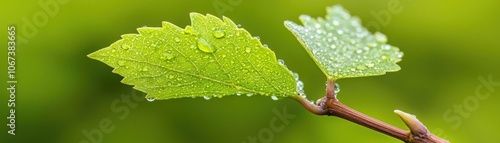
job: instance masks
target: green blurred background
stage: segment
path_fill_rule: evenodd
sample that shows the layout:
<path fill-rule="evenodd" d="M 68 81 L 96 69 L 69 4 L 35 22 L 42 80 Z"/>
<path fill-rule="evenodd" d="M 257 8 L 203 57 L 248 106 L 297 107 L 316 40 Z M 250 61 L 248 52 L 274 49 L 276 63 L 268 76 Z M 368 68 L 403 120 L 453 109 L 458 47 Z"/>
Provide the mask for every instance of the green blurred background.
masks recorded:
<path fill-rule="evenodd" d="M 312 115 L 290 98 L 274 101 L 267 97 L 239 97 L 233 96 L 207 101 L 202 98 L 148 102 L 140 98 L 130 98 L 130 105 L 119 101 L 124 97 L 131 97 L 133 87 L 120 83 L 121 77 L 111 72 L 112 68 L 100 62 L 86 58 L 87 54 L 108 46 L 126 33 L 136 33 L 136 28 L 144 26 L 161 26 L 161 21 L 168 21 L 182 27 L 190 24 L 189 13 L 196 12 L 227 16 L 255 36 L 260 36 L 262 43 L 268 44 L 278 57 L 286 61 L 288 67 L 299 74 L 309 98 L 315 100 L 323 96 L 325 78 L 295 38 L 283 25 L 284 20 L 298 21 L 299 14 L 307 14 L 317 18 L 326 14 L 325 7 L 340 3 L 352 14 L 361 18 L 363 24 L 374 23 L 380 27 L 369 26 L 371 31 L 378 30 L 387 35 L 390 44 L 400 47 L 405 54 L 400 64 L 402 71 L 381 76 L 338 80 L 341 90 L 339 97 L 342 102 L 364 113 L 404 129 L 404 124 L 392 110 L 399 109 L 416 115 L 433 132 L 455 143 L 484 142 L 498 142 L 499 112 L 500 86 L 493 86 L 488 90 L 478 78 L 500 82 L 500 35 L 499 0 L 460 1 L 450 0 L 370 0 L 310 0 L 306 2 L 297 0 L 193 0 L 187 1 L 173 0 L 151 1 L 42 0 L 36 1 L 23 0 L 19 1 L 2 1 L 0 8 L 3 43 L 7 43 L 7 26 L 16 25 L 18 38 L 28 37 L 26 42 L 17 41 L 17 65 L 16 136 L 7 135 L 8 90 L 3 90 L 0 99 L 0 142 L 79 143 L 92 142 L 82 132 L 103 132 L 101 137 L 93 133 L 92 138 L 101 138 L 103 143 L 132 142 L 158 143 L 231 142 L 237 143 L 248 142 L 248 136 L 258 137 L 260 132 L 269 142 L 282 143 L 325 142 L 366 142 L 399 143 L 400 141 L 338 118 Z M 273 109 L 282 112 L 283 108 L 295 116 L 280 132 L 265 132 L 273 118 L 277 117 Z M 22 33 L 22 28 L 33 21 L 34 16 L 47 23 L 33 23 L 37 32 Z M 7 61 L 1 61 L 1 77 L 2 87 L 7 88 Z M 105 131 L 99 130 L 100 124 L 110 121 L 113 128 Z M 399 12 L 390 13 L 389 8 L 396 2 L 403 9 Z M 478 99 L 477 86 L 484 87 L 478 91 L 483 94 L 489 93 L 490 97 Z M 379 14 L 389 12 L 389 16 L 380 21 L 372 13 Z M 5 45 L 0 59 L 7 59 L 7 49 Z M 223 8 L 225 12 L 217 11 L 214 2 Z M 462 106 L 462 113 L 455 112 L 454 108 Z M 116 112 L 113 107 L 121 108 L 120 112 Z M 135 92 L 137 96 L 145 96 L 140 92 Z M 45 6 L 48 2 L 56 5 Z"/>

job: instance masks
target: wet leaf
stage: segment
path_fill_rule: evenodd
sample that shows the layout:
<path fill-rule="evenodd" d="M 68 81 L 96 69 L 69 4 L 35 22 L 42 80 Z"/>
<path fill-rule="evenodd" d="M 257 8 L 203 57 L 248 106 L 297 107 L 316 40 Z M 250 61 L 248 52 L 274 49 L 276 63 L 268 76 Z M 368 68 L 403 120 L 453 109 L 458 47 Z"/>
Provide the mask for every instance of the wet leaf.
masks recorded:
<path fill-rule="evenodd" d="M 396 47 L 386 44 L 387 39 L 384 34 L 377 32 L 373 34 L 363 27 L 357 17 L 351 17 L 349 13 L 340 6 L 327 7 L 327 14 L 325 18 L 312 18 L 307 15 L 301 15 L 300 19 L 305 26 L 302 26 L 290 21 L 285 21 L 285 25 L 301 43 L 323 72 L 329 79 L 336 79 L 357 77 L 382 75 L 388 72 L 393 72 L 401 69 L 396 63 L 401 60 L 403 53 Z"/>
<path fill-rule="evenodd" d="M 125 77 L 121 82 L 131 85 L 135 85 L 134 88 L 147 93 L 147 98 L 151 100 L 191 97 L 203 97 L 207 99 L 214 97 L 221 97 L 229 95 L 254 94 L 276 97 L 296 96 L 296 82 L 290 71 L 285 67 L 277 62 L 274 52 L 261 44 L 259 40 L 253 37 L 245 30 L 236 26 L 229 18 L 223 17 L 223 20 L 211 15 L 203 15 L 196 13 L 190 13 L 192 26 L 180 28 L 168 22 L 163 22 L 161 27 L 148 27 L 138 28 L 139 34 L 126 34 L 119 40 L 107 47 L 90 54 L 88 57 L 101 61 L 114 68 L 113 72 Z"/>

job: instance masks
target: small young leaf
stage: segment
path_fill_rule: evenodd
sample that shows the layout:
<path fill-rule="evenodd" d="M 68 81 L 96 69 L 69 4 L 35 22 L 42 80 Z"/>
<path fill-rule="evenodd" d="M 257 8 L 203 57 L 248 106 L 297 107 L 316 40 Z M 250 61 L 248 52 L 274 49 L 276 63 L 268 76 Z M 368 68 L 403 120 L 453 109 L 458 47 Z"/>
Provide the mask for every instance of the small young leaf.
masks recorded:
<path fill-rule="evenodd" d="M 239 28 L 229 18 L 223 17 L 223 21 L 215 16 L 209 15 L 205 16 L 197 13 L 190 13 L 192 26 L 187 26 L 184 30 L 168 22 L 163 22 L 161 27 L 148 27 L 138 28 L 139 34 L 128 34 L 122 35 L 123 39 L 119 40 L 107 47 L 90 54 L 88 57 L 101 61 L 114 68 L 113 72 L 126 77 L 121 81 L 126 84 L 135 85 L 134 88 L 147 93 L 147 99 L 166 99 L 188 97 L 220 97 L 228 95 L 246 94 L 251 95 L 256 94 L 279 97 L 296 96 L 296 83 L 294 77 L 288 69 L 277 62 L 274 52 L 262 45 L 259 40 L 251 36 L 246 30 Z"/>
<path fill-rule="evenodd" d="M 320 18 L 314 19 L 307 15 L 301 15 L 300 19 L 305 26 L 301 26 L 290 21 L 285 21 L 285 25 L 297 38 L 305 48 L 320 68 L 329 79 L 335 79 L 356 77 L 380 75 L 390 72 L 398 71 L 400 68 L 396 63 L 401 60 L 403 53 L 396 47 L 386 44 L 387 40 L 384 34 L 378 32 L 373 35 L 360 24 L 360 20 L 355 17 L 351 17 L 348 12 L 344 10 L 340 5 L 327 8 L 326 19 Z"/>

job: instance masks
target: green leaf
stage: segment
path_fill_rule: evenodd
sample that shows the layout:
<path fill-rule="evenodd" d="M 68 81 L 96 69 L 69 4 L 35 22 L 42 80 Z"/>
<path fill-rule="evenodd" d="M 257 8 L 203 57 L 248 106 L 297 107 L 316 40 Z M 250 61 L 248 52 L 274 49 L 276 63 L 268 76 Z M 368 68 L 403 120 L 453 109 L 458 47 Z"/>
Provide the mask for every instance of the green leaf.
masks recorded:
<path fill-rule="evenodd" d="M 301 15 L 300 19 L 305 26 L 301 26 L 290 21 L 285 21 L 285 25 L 297 38 L 305 48 L 306 50 L 320 68 L 329 79 L 336 79 L 358 77 L 379 75 L 400 70 L 400 68 L 396 63 L 401 60 L 403 53 L 396 47 L 386 44 L 387 39 L 384 34 L 377 32 L 373 35 L 360 24 L 360 20 L 356 17 L 351 17 L 348 12 L 344 10 L 340 5 L 327 8 L 327 12 L 326 19 L 320 18 L 314 19 L 307 15 Z"/>
<path fill-rule="evenodd" d="M 288 69 L 277 62 L 274 52 L 262 45 L 258 39 L 253 37 L 245 30 L 239 27 L 228 18 L 223 17 L 223 21 L 212 15 L 205 16 L 197 13 L 190 13 L 192 25 L 182 29 L 168 22 L 163 22 L 161 27 L 145 27 L 137 29 L 140 34 L 126 34 L 119 40 L 107 47 L 90 54 L 88 57 L 101 61 L 114 68 L 113 72 L 125 77 L 121 82 L 131 85 L 135 85 L 134 88 L 147 93 L 147 98 L 158 99 L 165 99 L 189 97 L 203 97 L 207 98 L 246 94 L 251 95 L 256 94 L 270 96 L 274 99 L 281 97 L 296 96 L 296 83 L 294 77 Z"/>

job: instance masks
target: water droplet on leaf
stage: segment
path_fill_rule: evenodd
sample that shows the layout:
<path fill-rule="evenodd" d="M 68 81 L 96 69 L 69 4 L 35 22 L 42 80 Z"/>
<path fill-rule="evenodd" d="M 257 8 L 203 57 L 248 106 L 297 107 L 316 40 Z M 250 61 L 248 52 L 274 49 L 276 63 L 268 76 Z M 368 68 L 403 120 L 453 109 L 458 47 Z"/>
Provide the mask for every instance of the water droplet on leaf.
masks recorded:
<path fill-rule="evenodd" d="M 368 63 L 364 65 L 367 65 L 365 66 L 372 68 L 370 67 L 374 67 L 374 63 Z"/>
<path fill-rule="evenodd" d="M 202 97 L 206 100 L 210 100 L 212 98 L 208 96 L 204 96 Z"/>
<path fill-rule="evenodd" d="M 250 53 L 251 52 L 251 48 L 250 47 L 246 47 L 245 50 L 245 52 Z"/>
<path fill-rule="evenodd" d="M 376 32 L 374 35 L 375 38 L 377 42 L 382 43 L 386 43 L 387 42 L 387 38 L 386 35 L 382 34 L 384 33 Z"/>
<path fill-rule="evenodd" d="M 252 93 L 245 94 L 249 97 L 253 96 L 253 93 Z"/>
<path fill-rule="evenodd" d="M 120 47 L 122 47 L 122 49 L 127 50 L 131 48 L 132 47 L 126 44 L 124 44 Z"/>
<path fill-rule="evenodd" d="M 119 60 L 118 63 L 119 66 L 124 66 L 125 65 L 125 61 L 121 60 Z"/>
<path fill-rule="evenodd" d="M 218 30 L 214 32 L 213 35 L 215 38 L 223 38 L 225 36 L 225 32 L 222 30 Z"/>
<path fill-rule="evenodd" d="M 340 91 L 340 87 L 338 83 L 335 83 L 334 88 L 334 92 L 336 96 Z"/>
<path fill-rule="evenodd" d="M 240 86 L 235 86 L 236 90 L 241 90 L 243 88 Z"/>
<path fill-rule="evenodd" d="M 155 101 L 156 98 L 152 97 L 154 98 L 147 98 L 146 97 L 147 101 L 151 102 Z"/>
<path fill-rule="evenodd" d="M 174 39 L 175 42 L 180 42 L 180 38 L 176 37 Z"/>
<path fill-rule="evenodd" d="M 280 99 L 278 97 L 273 95 L 272 97 L 271 95 L 271 99 L 276 101 L 276 100 Z"/>
<path fill-rule="evenodd" d="M 359 65 L 355 67 L 357 68 L 355 69 L 362 70 L 366 69 L 367 68 L 363 65 Z"/>
<path fill-rule="evenodd" d="M 303 98 L 307 98 L 307 97 L 304 91 L 303 90 L 299 90 L 301 91 L 298 91 L 299 96 L 301 96 Z"/>
<path fill-rule="evenodd" d="M 304 84 L 302 81 L 298 80 L 296 83 L 297 90 L 303 90 Z"/>
<path fill-rule="evenodd" d="M 377 45 L 377 43 L 373 42 L 369 42 L 366 44 L 370 47 L 376 47 Z"/>
<path fill-rule="evenodd" d="M 215 48 L 214 46 L 213 46 L 204 39 L 203 38 L 199 38 L 198 41 L 197 45 L 198 49 L 204 52 L 209 53 L 214 53 L 216 49 Z"/>
<path fill-rule="evenodd" d="M 321 29 L 321 25 L 318 23 L 316 23 L 315 26 L 315 28 L 319 29 L 320 27 Z"/>
<path fill-rule="evenodd" d="M 292 72 L 292 74 L 294 77 L 297 82 L 299 79 L 299 74 L 294 72 Z"/>
<path fill-rule="evenodd" d="M 330 47 L 331 49 L 335 49 L 336 47 L 337 46 L 332 44 Z"/>
<path fill-rule="evenodd" d="M 340 24 L 338 20 L 333 20 L 333 24 L 334 26 L 338 26 Z"/>
<path fill-rule="evenodd" d="M 390 60 L 389 56 L 385 55 L 382 55 L 381 59 L 382 58 L 384 60 Z"/>
<path fill-rule="evenodd" d="M 186 26 L 186 27 L 184 31 L 186 34 L 190 34 L 195 35 L 195 33 L 192 27 L 190 26 Z"/>
<path fill-rule="evenodd" d="M 399 52 L 397 56 L 398 58 L 402 58 L 404 54 L 403 52 Z"/>
<path fill-rule="evenodd" d="M 285 65 L 285 64 L 284 60 L 280 59 L 278 59 L 278 63 L 281 65 Z"/>
<path fill-rule="evenodd" d="M 337 30 L 338 35 L 339 34 L 343 34 L 344 32 L 343 31 L 339 29 L 340 30 Z"/>
<path fill-rule="evenodd" d="M 175 56 L 172 54 L 168 52 L 164 52 L 160 58 L 164 57 L 162 58 L 165 60 L 170 60 L 174 58 Z"/>

